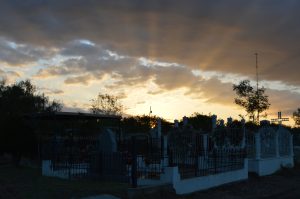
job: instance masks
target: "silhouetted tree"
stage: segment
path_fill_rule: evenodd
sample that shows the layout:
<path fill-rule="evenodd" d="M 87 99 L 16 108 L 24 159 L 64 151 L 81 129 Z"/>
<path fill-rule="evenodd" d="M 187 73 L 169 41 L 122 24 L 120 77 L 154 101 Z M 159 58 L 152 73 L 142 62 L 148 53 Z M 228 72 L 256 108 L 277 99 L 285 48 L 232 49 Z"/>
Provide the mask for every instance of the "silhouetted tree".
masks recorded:
<path fill-rule="evenodd" d="M 261 113 L 266 110 L 270 107 L 270 104 L 268 100 L 268 96 L 266 95 L 265 94 L 265 88 L 259 88 L 256 90 L 250 85 L 250 81 L 248 80 L 244 80 L 239 83 L 239 84 L 235 85 L 234 83 L 233 88 L 237 95 L 237 98 L 235 98 L 235 103 L 240 106 L 244 108 L 247 113 L 249 114 L 249 118 L 255 123 L 259 123 L 259 119 L 260 113 Z"/>
<path fill-rule="evenodd" d="M 295 122 L 296 127 L 297 126 L 300 126 L 300 108 L 298 108 L 298 110 L 293 113 L 293 118 Z"/>
<path fill-rule="evenodd" d="M 197 112 L 188 118 L 188 123 L 192 125 L 194 129 L 198 130 L 202 130 L 207 132 L 211 132 L 212 128 L 212 118 L 211 116 L 203 115 Z"/>
<path fill-rule="evenodd" d="M 128 134 L 135 133 L 149 133 L 151 129 L 152 128 L 156 126 L 157 121 L 159 117 L 155 116 L 141 115 L 143 116 L 134 116 L 126 117 L 122 119 L 122 128 L 124 132 L 124 133 Z M 166 133 L 170 130 L 171 126 L 171 123 L 166 120 L 162 118 L 160 118 L 161 120 L 162 130 L 162 134 L 165 133 Z"/>
<path fill-rule="evenodd" d="M 90 109 L 92 113 L 97 114 L 117 115 L 121 115 L 122 113 L 123 106 L 122 105 L 119 101 L 119 99 L 117 96 L 113 96 L 108 94 L 101 94 L 99 93 L 96 98 L 91 100 L 92 102 L 91 107 Z"/>
<path fill-rule="evenodd" d="M 7 152 L 14 154 L 17 164 L 22 152 L 32 155 L 36 149 L 36 137 L 34 134 L 33 130 L 25 118 L 26 115 L 43 112 L 52 112 L 61 111 L 62 105 L 55 101 L 51 101 L 43 94 L 36 94 L 36 87 L 28 80 L 20 82 L 9 85 L 7 85 L 4 80 L 0 82 L 0 124 L 1 128 L 0 135 L 0 153 Z"/>

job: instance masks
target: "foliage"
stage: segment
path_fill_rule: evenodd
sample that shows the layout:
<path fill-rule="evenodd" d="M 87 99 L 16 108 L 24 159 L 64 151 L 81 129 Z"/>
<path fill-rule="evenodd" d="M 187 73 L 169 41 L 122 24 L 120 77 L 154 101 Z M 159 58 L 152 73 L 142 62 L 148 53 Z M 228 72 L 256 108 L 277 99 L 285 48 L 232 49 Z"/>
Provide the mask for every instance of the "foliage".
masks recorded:
<path fill-rule="evenodd" d="M 298 110 L 293 113 L 293 118 L 295 122 L 296 127 L 297 126 L 300 126 L 300 108 L 298 108 Z"/>
<path fill-rule="evenodd" d="M 17 154 L 25 153 L 32 154 L 36 149 L 36 138 L 32 129 L 28 122 L 25 118 L 25 116 L 35 113 L 46 112 L 53 112 L 61 110 L 61 104 L 55 101 L 51 101 L 43 94 L 36 94 L 36 87 L 28 80 L 19 82 L 11 85 L 6 85 L 5 81 L 0 82 L 0 111 L 1 109 L 0 122 L 1 127 L 0 136 L 0 153 L 6 152 L 10 152 L 16 155 Z"/>
<path fill-rule="evenodd" d="M 211 132 L 212 128 L 212 120 L 211 116 L 203 115 L 197 112 L 193 114 L 193 115 L 188 118 L 188 123 L 192 125 L 194 129 L 198 130 L 202 130 L 207 132 Z"/>
<path fill-rule="evenodd" d="M 122 129 L 123 129 L 125 133 L 146 133 L 150 131 L 152 125 L 153 127 L 157 119 L 154 117 L 150 117 L 146 115 L 142 115 L 144 116 L 134 116 L 123 118 L 122 123 Z"/>
<path fill-rule="evenodd" d="M 249 114 L 249 118 L 252 119 L 253 122 L 258 123 L 259 123 L 259 117 L 261 113 L 269 108 L 270 106 L 269 100 L 267 95 L 265 95 L 265 88 L 258 88 L 258 90 L 254 90 L 254 88 L 250 85 L 250 81 L 248 80 L 243 80 L 237 85 L 233 84 L 233 89 L 236 93 L 237 94 L 237 98 L 235 98 L 235 103 L 240 106 L 244 108 L 247 113 Z"/>
<path fill-rule="evenodd" d="M 97 114 L 117 115 L 121 115 L 122 113 L 123 106 L 122 105 L 119 101 L 119 99 L 117 96 L 113 96 L 108 94 L 101 94 L 99 93 L 96 98 L 91 100 L 92 102 L 91 107 L 90 109 L 92 113 Z"/>
<path fill-rule="evenodd" d="M 159 118 L 160 117 L 154 116 L 143 115 L 141 116 L 134 116 L 126 117 L 122 119 L 122 127 L 123 131 L 127 134 L 136 133 L 149 133 L 151 129 L 152 128 L 156 126 L 156 123 Z M 162 129 L 162 133 L 166 132 L 169 130 L 168 127 L 170 124 L 169 122 L 162 118 L 159 119 L 161 119 Z"/>

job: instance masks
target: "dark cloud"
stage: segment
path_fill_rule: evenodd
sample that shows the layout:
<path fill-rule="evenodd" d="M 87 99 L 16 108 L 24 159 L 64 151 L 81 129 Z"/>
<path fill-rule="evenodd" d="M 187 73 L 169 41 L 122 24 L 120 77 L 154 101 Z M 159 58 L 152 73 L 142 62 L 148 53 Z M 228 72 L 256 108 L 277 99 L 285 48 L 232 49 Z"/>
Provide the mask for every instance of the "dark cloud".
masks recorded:
<path fill-rule="evenodd" d="M 300 2 L 292 0 L 280 1 L 274 0 L 242 2 L 238 0 L 220 1 L 172 0 L 156 1 L 121 0 L 113 1 L 107 0 L 100 1 L 60 0 L 42 1 L 38 0 L 24 1 L 0 1 L 0 35 L 17 42 L 43 47 L 60 48 L 70 41 L 84 39 L 103 45 L 104 49 L 111 49 L 123 54 L 135 57 L 145 57 L 158 60 L 181 63 L 193 68 L 199 68 L 203 70 L 208 70 L 241 74 L 247 75 L 254 74 L 254 58 L 253 53 L 257 50 L 260 54 L 260 65 L 263 78 L 270 80 L 281 80 L 294 85 L 300 85 L 299 79 L 296 74 L 300 73 L 298 65 L 300 59 L 298 55 L 300 51 L 298 44 L 300 29 L 299 12 Z M 98 47 L 87 45 L 76 49 L 76 53 L 63 50 L 61 54 L 68 55 L 77 53 L 88 56 Z M 17 63 L 23 63 L 33 58 L 21 55 L 18 60 L 11 58 L 6 62 Z"/>
<path fill-rule="evenodd" d="M 17 44 L 13 42 L 9 41 L 8 41 L 0 35 L 0 62 L 2 62 L 8 65 L 13 66 L 21 66 L 25 65 L 29 63 L 33 63 L 39 60 L 39 59 L 48 58 L 52 56 L 53 54 L 53 50 L 51 49 L 46 49 L 43 47 L 35 47 L 31 45 L 25 44 Z"/>
<path fill-rule="evenodd" d="M 35 77 L 40 78 L 63 76 L 65 84 L 76 84 L 89 85 L 91 81 L 100 80 L 106 75 L 112 83 L 102 86 L 109 88 L 135 87 L 150 82 L 155 84 L 157 88 L 147 93 L 153 95 L 181 88 L 186 88 L 186 95 L 211 103 L 217 103 L 229 106 L 234 106 L 233 101 L 232 83 L 223 83 L 216 76 L 208 79 L 193 74 L 192 70 L 210 71 L 225 75 L 229 73 L 248 77 L 254 79 L 255 71 L 255 52 L 259 52 L 259 66 L 260 80 L 274 80 L 300 88 L 300 73 L 300 50 L 299 44 L 300 26 L 300 1 L 290 0 L 283 1 L 277 0 L 255 0 L 251 1 L 229 0 L 208 1 L 204 0 L 153 0 L 149 1 L 131 0 L 102 0 L 98 1 L 90 0 L 83 1 L 79 0 L 12 0 L 8 1 L 0 1 L 0 63 L 10 66 L 38 65 L 42 59 L 42 68 L 36 73 Z M 276 112 L 278 108 L 287 113 L 299 106 L 300 94 L 287 89 L 283 91 L 268 89 L 266 93 L 270 94 L 271 112 Z M 19 76 L 18 72 L 0 70 L 0 76 L 13 79 Z M 62 94 L 60 90 L 44 90 L 53 94 Z M 152 63 L 143 62 L 140 58 L 153 61 Z"/>

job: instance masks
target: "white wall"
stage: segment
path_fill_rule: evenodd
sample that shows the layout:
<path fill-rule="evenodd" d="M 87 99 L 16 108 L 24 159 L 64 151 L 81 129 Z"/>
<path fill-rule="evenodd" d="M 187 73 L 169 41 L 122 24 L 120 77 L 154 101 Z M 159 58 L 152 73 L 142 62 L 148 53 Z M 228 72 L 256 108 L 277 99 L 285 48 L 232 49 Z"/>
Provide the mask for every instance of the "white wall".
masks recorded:
<path fill-rule="evenodd" d="M 253 159 L 249 159 L 248 162 L 249 172 L 254 172 L 258 174 L 259 176 L 263 176 L 272 174 L 279 170 L 283 167 L 287 167 L 289 168 L 294 167 L 294 162 L 293 157 L 274 157 L 276 158 L 258 159 L 259 160 Z"/>
<path fill-rule="evenodd" d="M 57 177 L 63 179 L 69 179 L 69 173 L 62 170 L 60 170 L 54 171 L 51 166 L 51 160 L 43 160 L 42 163 L 42 175 L 44 176 L 53 177 Z"/>
<path fill-rule="evenodd" d="M 244 162 L 244 167 L 243 169 L 221 173 L 213 175 L 199 177 L 188 179 L 180 180 L 173 182 L 173 186 L 176 191 L 177 194 L 186 194 L 211 188 L 214 187 L 224 184 L 237 181 L 244 180 L 248 179 L 248 163 L 246 158 Z"/>

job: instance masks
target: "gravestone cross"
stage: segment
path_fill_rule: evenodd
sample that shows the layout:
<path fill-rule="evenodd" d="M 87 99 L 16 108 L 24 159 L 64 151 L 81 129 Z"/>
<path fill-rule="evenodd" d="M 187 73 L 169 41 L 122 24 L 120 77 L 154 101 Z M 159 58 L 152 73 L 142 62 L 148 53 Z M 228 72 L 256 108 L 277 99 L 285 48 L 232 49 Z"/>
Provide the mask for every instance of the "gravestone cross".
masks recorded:
<path fill-rule="evenodd" d="M 280 112 L 278 112 L 278 118 L 274 119 L 271 119 L 272 124 L 273 123 L 277 123 L 276 122 L 280 125 L 282 125 L 282 122 L 287 121 L 289 121 L 289 118 L 282 118 L 282 113 Z"/>

